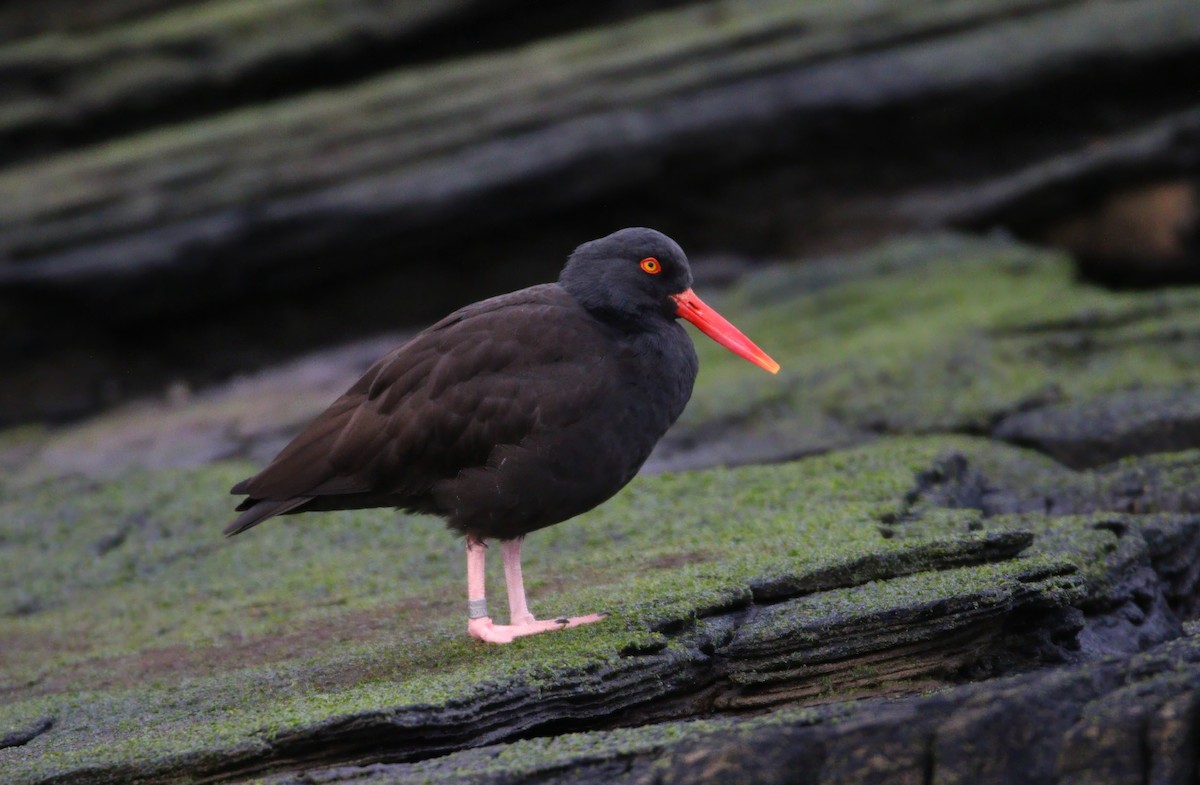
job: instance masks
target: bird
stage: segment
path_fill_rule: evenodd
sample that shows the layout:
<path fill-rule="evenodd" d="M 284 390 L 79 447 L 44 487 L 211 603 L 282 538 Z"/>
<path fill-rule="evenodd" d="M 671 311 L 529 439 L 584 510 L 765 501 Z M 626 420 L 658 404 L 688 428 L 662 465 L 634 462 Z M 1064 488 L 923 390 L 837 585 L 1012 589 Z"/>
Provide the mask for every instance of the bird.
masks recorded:
<path fill-rule="evenodd" d="M 692 292 L 693 276 L 684 250 L 666 234 L 645 227 L 630 227 L 580 245 L 569 256 L 557 282 L 537 285 L 462 307 L 383 356 L 259 472 L 233 486 L 240 514 L 223 531 L 228 536 L 239 534 L 272 517 L 306 512 L 387 507 L 442 517 L 452 531 L 464 537 L 467 551 L 468 635 L 488 643 L 507 643 L 519 637 L 601 621 L 605 613 L 540 620 L 529 611 L 521 571 L 521 545 L 526 534 L 570 519 L 603 503 L 630 482 L 689 400 L 698 371 L 697 353 L 680 317 L 739 356 L 774 374 L 780 365 Z M 499 541 L 506 583 L 510 623 L 496 624 L 487 611 L 484 576 L 487 541 Z"/>

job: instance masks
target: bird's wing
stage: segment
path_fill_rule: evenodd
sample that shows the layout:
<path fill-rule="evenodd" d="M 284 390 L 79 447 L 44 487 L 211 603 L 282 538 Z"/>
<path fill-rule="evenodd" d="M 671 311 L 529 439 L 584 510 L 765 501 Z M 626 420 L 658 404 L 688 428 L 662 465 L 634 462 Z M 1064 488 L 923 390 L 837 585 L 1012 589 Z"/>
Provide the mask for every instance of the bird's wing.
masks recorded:
<path fill-rule="evenodd" d="M 263 519 L 295 507 L 286 504 L 322 496 L 350 494 L 383 494 L 400 497 L 424 494 L 433 483 L 467 468 L 484 465 L 497 444 L 517 444 L 538 427 L 561 427 L 603 387 L 605 375 L 594 373 L 607 347 L 573 299 L 555 285 L 545 285 L 474 304 L 447 317 L 381 358 L 360 380 L 286 446 L 264 470 L 234 487 L 233 492 L 249 496 L 238 509 L 260 507 Z M 261 502 L 282 503 L 276 513 Z"/>

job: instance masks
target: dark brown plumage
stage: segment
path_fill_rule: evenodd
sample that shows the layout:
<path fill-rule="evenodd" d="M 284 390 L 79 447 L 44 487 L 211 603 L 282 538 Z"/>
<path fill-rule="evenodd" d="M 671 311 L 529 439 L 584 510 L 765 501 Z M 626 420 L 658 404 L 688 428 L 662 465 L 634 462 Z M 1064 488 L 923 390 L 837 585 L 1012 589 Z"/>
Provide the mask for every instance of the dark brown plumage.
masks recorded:
<path fill-rule="evenodd" d="M 648 229 L 627 229 L 577 248 L 558 283 L 537 286 L 470 305 L 443 319 L 379 360 L 362 378 L 302 432 L 261 472 L 235 485 L 233 493 L 246 495 L 226 533 L 238 534 L 275 515 L 321 510 L 392 507 L 442 516 L 453 529 L 467 537 L 469 549 L 490 538 L 516 543 L 516 572 L 519 585 L 519 541 L 526 533 L 569 519 L 605 501 L 630 480 L 686 404 L 698 369 L 693 344 L 675 317 L 683 315 L 739 353 L 771 370 L 772 361 L 717 315 L 701 314 L 705 306 L 690 293 L 691 273 L 682 250 L 670 238 Z M 522 588 L 513 616 L 526 613 Z M 480 549 L 478 598 L 482 603 L 482 553 Z"/>

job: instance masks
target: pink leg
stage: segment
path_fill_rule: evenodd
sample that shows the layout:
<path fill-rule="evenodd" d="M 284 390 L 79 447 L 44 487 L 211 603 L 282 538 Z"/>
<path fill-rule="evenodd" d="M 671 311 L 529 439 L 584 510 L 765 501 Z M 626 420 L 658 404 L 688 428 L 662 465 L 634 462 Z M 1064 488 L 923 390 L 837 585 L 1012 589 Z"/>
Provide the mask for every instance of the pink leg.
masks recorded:
<path fill-rule="evenodd" d="M 545 621 L 537 621 L 529 611 L 526 603 L 520 561 L 520 539 L 501 542 L 501 548 L 504 565 L 511 620 L 511 625 L 495 625 L 486 613 L 484 572 L 486 548 L 482 542 L 467 538 L 468 564 L 468 597 L 471 614 L 468 625 L 468 631 L 471 636 L 490 643 L 507 643 L 518 637 L 590 623 L 604 619 L 603 615 L 593 615 Z"/>
<path fill-rule="evenodd" d="M 510 612 L 510 623 L 516 625 L 531 622 L 535 619 L 528 609 L 523 583 L 523 578 L 520 560 L 520 550 L 523 539 L 519 538 L 501 542 L 501 551 L 505 574 L 507 595 Z"/>

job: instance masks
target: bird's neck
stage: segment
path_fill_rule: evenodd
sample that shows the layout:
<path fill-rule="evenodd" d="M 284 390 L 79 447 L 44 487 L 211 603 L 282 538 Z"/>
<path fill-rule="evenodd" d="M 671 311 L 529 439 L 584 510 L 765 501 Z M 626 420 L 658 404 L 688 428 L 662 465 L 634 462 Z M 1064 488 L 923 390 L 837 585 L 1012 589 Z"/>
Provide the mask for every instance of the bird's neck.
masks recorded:
<path fill-rule="evenodd" d="M 568 286 L 563 286 L 569 295 L 592 317 L 615 330 L 627 333 L 658 332 L 674 321 L 674 315 L 652 307 L 640 307 L 627 302 L 615 302 L 608 293 L 598 290 L 586 290 L 578 291 Z"/>

